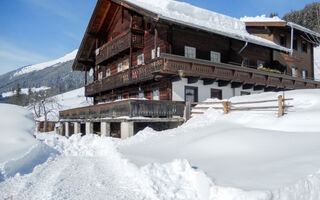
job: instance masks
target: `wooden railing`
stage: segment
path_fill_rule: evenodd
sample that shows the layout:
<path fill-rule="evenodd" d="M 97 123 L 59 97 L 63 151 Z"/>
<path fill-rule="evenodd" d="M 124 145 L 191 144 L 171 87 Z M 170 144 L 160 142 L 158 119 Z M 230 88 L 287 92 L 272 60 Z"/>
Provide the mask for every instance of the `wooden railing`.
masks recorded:
<path fill-rule="evenodd" d="M 100 64 L 126 50 L 130 48 L 130 41 L 132 41 L 132 44 L 134 48 L 143 48 L 144 44 L 144 38 L 143 33 L 142 33 L 138 31 L 130 31 L 130 30 L 122 36 L 109 42 L 105 44 L 101 47 L 99 48 L 98 55 L 96 55 L 96 64 Z"/>
<path fill-rule="evenodd" d="M 131 69 L 132 70 L 128 69 L 126 70 L 112 75 L 104 78 L 102 80 L 96 81 L 90 84 L 86 85 L 85 90 L 85 95 L 87 96 L 91 96 L 100 92 L 101 92 L 121 87 L 136 83 L 140 81 L 144 81 L 153 79 L 153 73 L 160 71 L 163 67 L 163 59 L 157 59 L 152 62 L 148 64 L 136 66 Z"/>
<path fill-rule="evenodd" d="M 178 116 L 183 117 L 184 113 L 184 102 L 164 101 L 143 100 L 129 99 L 124 101 L 113 102 L 97 105 L 79 108 L 72 109 L 70 110 L 60 111 L 59 115 L 60 119 L 95 119 L 111 117 L 120 117 L 124 116 L 133 117 L 165 117 L 169 118 L 173 116 Z"/>
<path fill-rule="evenodd" d="M 199 102 L 191 103 L 187 102 L 186 105 L 186 120 L 190 119 L 193 115 L 204 114 L 204 111 L 211 109 L 223 110 L 223 113 L 226 114 L 230 113 L 232 111 L 272 111 L 277 108 L 278 113 L 278 117 L 282 117 L 285 113 L 285 109 L 293 107 L 292 105 L 286 105 L 285 102 L 293 100 L 293 98 L 290 98 L 284 99 L 282 95 L 278 95 L 278 99 L 266 100 L 255 101 L 239 102 L 222 101 L 216 102 Z M 256 104 L 263 104 L 266 103 L 277 103 L 276 105 L 254 106 L 251 105 Z"/>
<path fill-rule="evenodd" d="M 96 81 L 86 86 L 86 96 L 92 96 L 100 92 L 125 86 L 130 84 L 153 79 L 155 73 L 159 73 L 163 75 L 173 76 L 177 76 L 179 70 L 183 70 L 183 76 L 187 78 L 190 77 L 197 77 L 204 80 L 209 79 L 220 82 L 223 81 L 235 84 L 231 87 L 239 87 L 243 85 L 247 89 L 257 87 L 257 89 L 265 88 L 270 90 L 277 89 L 293 89 L 316 88 L 320 88 L 320 82 L 286 75 L 262 71 L 245 67 L 223 63 L 216 63 L 206 60 L 186 58 L 186 57 L 168 54 L 161 54 L 161 57 L 147 64 L 134 67 L 125 71 L 114 74 L 99 81 Z"/>

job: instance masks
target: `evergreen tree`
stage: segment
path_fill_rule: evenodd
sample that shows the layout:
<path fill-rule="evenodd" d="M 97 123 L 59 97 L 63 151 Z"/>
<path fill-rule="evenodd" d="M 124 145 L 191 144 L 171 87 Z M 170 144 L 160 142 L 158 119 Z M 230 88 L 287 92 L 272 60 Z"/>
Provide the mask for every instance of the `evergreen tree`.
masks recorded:
<path fill-rule="evenodd" d="M 23 100 L 21 92 L 21 87 L 19 83 L 17 83 L 15 91 L 13 88 L 12 92 L 13 90 L 13 94 L 9 99 L 9 103 L 12 104 L 19 105 L 23 105 Z"/>

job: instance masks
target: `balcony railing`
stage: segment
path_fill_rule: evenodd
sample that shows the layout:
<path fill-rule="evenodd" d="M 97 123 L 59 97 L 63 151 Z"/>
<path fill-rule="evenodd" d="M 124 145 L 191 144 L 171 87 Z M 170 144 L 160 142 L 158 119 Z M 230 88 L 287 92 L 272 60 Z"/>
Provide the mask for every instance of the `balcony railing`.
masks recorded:
<path fill-rule="evenodd" d="M 144 44 L 144 38 L 143 34 L 139 31 L 127 31 L 124 35 L 105 44 L 103 46 L 99 48 L 98 53 L 96 56 L 96 64 L 100 64 L 115 56 L 124 51 L 130 48 L 130 41 L 132 41 L 132 44 L 133 48 L 143 48 Z"/>
<path fill-rule="evenodd" d="M 148 64 L 134 67 L 130 70 L 123 71 L 104 78 L 100 81 L 96 81 L 86 86 L 85 92 L 86 96 L 93 96 L 98 93 L 109 90 L 114 89 L 136 83 L 154 79 L 156 73 L 157 74 L 172 76 L 177 76 L 179 71 L 183 70 L 183 77 L 194 77 L 205 80 L 206 79 L 210 79 L 216 81 L 223 81 L 232 83 L 236 83 L 240 86 L 244 84 L 254 86 L 262 86 L 272 88 L 294 89 L 313 88 L 320 88 L 320 82 L 276 73 L 262 71 L 250 68 L 234 65 L 222 63 L 216 63 L 205 60 L 188 58 L 169 54 L 161 54 L 161 57 Z"/>

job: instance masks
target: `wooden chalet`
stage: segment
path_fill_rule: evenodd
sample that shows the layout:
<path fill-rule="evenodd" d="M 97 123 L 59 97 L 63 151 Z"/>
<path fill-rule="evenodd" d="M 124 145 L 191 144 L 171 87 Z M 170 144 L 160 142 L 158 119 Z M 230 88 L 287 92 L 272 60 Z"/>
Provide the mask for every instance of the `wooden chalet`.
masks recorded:
<path fill-rule="evenodd" d="M 291 52 L 292 53 L 288 54 L 282 52 L 274 51 L 273 54 L 274 59 L 278 61 L 285 66 L 286 75 L 287 74 L 295 77 L 299 77 L 305 79 L 314 79 L 314 47 L 319 45 L 320 38 L 320 34 L 310 30 L 306 28 L 293 23 L 284 21 L 248 21 L 246 25 L 248 32 L 255 35 L 269 40 L 275 43 L 284 47 L 290 48 Z"/>
<path fill-rule="evenodd" d="M 290 49 L 263 38 L 257 37 L 248 33 L 245 29 L 245 24 L 239 20 L 205 10 L 200 11 L 226 21 L 229 25 L 224 22 L 211 27 L 200 23 L 188 22 L 188 13 L 184 13 L 186 20 L 162 13 L 148 7 L 152 1 L 145 1 L 146 5 L 137 3 L 133 0 L 98 0 L 75 60 L 73 66 L 73 70 L 85 71 L 86 81 L 89 74 L 93 74 L 93 83 L 86 82 L 85 89 L 85 95 L 94 98 L 94 103 L 100 105 L 60 112 L 60 119 L 68 123 L 72 120 L 77 123 L 84 120 L 99 120 L 108 118 L 108 122 L 113 123 L 109 118 L 124 116 L 134 117 L 141 116 L 155 118 L 178 119 L 179 124 L 183 115 L 183 102 L 188 101 L 193 102 L 202 101 L 208 98 L 227 98 L 238 95 L 245 95 L 258 92 L 300 88 L 320 88 L 320 83 L 310 79 L 305 79 L 287 74 L 259 70 L 258 65 L 262 63 L 269 67 L 277 57 L 275 52 L 290 57 Z M 124 124 L 122 129 L 133 130 L 133 125 Z M 94 125 L 86 124 L 87 129 L 91 130 Z M 190 5 L 184 5 L 191 9 L 200 9 Z M 140 122 L 149 125 L 151 121 Z M 80 125 L 77 125 L 75 130 L 80 130 Z M 234 31 L 232 27 L 241 27 Z M 310 70 L 309 77 L 314 73 Z M 114 125 L 108 125 L 108 130 Z M 111 103 L 116 100 L 123 100 L 117 102 Z M 63 129 L 69 129 L 68 125 Z"/>

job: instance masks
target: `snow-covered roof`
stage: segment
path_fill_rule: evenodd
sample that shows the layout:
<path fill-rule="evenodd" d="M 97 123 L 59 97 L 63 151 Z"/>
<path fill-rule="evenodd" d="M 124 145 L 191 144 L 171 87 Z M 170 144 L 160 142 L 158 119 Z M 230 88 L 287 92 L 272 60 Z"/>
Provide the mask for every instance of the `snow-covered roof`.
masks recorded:
<path fill-rule="evenodd" d="M 265 16 L 267 15 L 260 15 L 262 16 L 251 17 L 247 17 L 247 16 L 240 18 L 241 21 L 246 22 L 258 22 L 256 23 L 262 22 L 260 23 L 267 22 L 271 23 L 274 22 L 285 22 L 287 26 L 289 26 L 295 29 L 312 35 L 318 37 L 320 37 L 320 34 L 307 28 L 292 22 L 287 22 L 281 19 L 277 16 L 271 17 L 273 18 L 267 17 Z"/>
<path fill-rule="evenodd" d="M 188 3 L 171 0 L 122 0 L 127 3 L 148 11 L 153 13 L 157 15 L 159 19 L 161 19 L 189 26 L 221 35 L 255 44 L 260 45 L 279 50 L 287 52 L 290 52 L 290 49 L 280 46 L 273 42 L 257 36 L 252 35 L 247 32 L 245 23 L 241 20 L 224 15 L 205 9 L 194 6 Z"/>
<path fill-rule="evenodd" d="M 266 15 L 260 15 L 262 16 L 250 17 L 247 16 L 240 18 L 241 21 L 246 22 L 286 22 L 277 16 L 271 17 L 273 18 L 269 17 L 266 17 Z"/>

